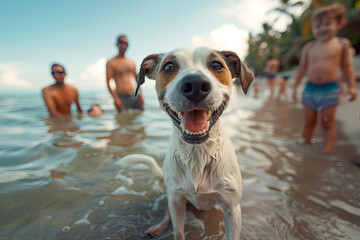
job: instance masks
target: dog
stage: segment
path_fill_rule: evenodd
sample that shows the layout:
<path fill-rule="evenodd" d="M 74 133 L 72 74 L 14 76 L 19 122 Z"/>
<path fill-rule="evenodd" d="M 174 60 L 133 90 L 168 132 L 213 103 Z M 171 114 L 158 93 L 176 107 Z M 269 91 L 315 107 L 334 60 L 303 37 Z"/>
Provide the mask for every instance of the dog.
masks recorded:
<path fill-rule="evenodd" d="M 157 174 L 164 177 L 168 206 L 168 210 L 161 222 L 147 230 L 146 234 L 154 236 L 160 234 L 171 221 L 173 227 L 174 239 L 184 239 L 184 226 L 186 210 L 186 203 L 190 203 L 198 209 L 207 211 L 218 206 L 224 211 L 227 240 L 236 240 L 240 239 L 241 223 L 241 214 L 240 201 L 242 194 L 242 182 L 241 175 L 235 152 L 230 139 L 222 129 L 220 123 L 219 118 L 229 103 L 232 89 L 232 78 L 239 78 L 245 95 L 254 77 L 252 73 L 241 61 L 235 52 L 227 51 L 219 51 L 203 47 L 192 49 L 177 49 L 165 54 L 155 54 L 147 56 L 143 61 L 136 79 L 138 84 L 135 95 L 145 80 L 145 76 L 156 81 L 155 86 L 160 106 L 168 114 L 174 125 L 171 135 L 169 147 L 164 162 L 162 170 L 157 170 L 152 159 L 150 165 Z M 140 155 L 126 157 L 130 161 L 134 159 L 139 162 Z"/>

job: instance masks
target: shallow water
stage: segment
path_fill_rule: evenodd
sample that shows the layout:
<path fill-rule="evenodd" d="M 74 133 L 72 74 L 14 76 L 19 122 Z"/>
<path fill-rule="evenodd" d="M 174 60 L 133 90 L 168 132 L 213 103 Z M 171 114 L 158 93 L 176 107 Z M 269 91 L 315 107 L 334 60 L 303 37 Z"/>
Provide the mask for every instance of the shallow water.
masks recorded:
<path fill-rule="evenodd" d="M 146 166 L 138 165 L 129 169 L 122 169 L 117 163 L 122 156 L 132 153 L 142 153 L 153 156 L 161 166 L 167 149 L 169 136 L 172 125 L 167 115 L 160 110 L 152 86 L 146 86 L 144 90 L 146 104 L 144 113 L 130 112 L 116 115 L 108 92 L 81 92 L 81 102 L 85 111 L 93 103 L 99 103 L 106 112 L 102 117 L 91 118 L 86 115 L 54 120 L 49 118 L 39 93 L 21 93 L 0 95 L 0 208 L 0 239 L 142 239 L 147 228 L 161 220 L 166 207 L 166 201 L 163 189 Z M 243 176 L 242 223 L 242 239 L 360 239 L 360 169 L 356 163 L 359 158 L 359 142 L 345 134 L 344 121 L 338 121 L 338 135 L 337 144 L 332 154 L 328 155 L 321 154 L 322 141 L 320 130 L 315 132 L 315 143 L 311 146 L 302 146 L 301 141 L 301 130 L 303 123 L 301 104 L 290 104 L 268 98 L 268 93 L 263 91 L 260 98 L 255 99 L 234 93 L 231 104 L 220 119 L 233 142 Z M 187 239 L 225 239 L 223 216 L 220 211 L 201 212 L 191 209 L 187 214 L 186 227 Z M 157 239 L 172 239 L 170 228 Z M 360 135 L 358 125 L 349 130 L 355 137 Z"/>

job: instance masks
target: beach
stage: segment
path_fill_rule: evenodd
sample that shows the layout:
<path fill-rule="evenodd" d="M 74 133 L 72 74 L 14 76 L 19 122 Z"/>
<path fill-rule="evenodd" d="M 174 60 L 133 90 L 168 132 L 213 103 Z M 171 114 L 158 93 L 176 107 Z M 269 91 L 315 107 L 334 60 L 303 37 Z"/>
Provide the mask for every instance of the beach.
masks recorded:
<path fill-rule="evenodd" d="M 137 165 L 129 169 L 124 169 L 118 164 L 122 156 L 133 153 L 143 153 L 154 157 L 161 167 L 169 142 L 169 137 L 172 125 L 168 116 L 160 110 L 153 85 L 145 84 L 143 91 L 146 100 L 144 113 L 132 112 L 116 114 L 109 94 L 105 90 L 81 93 L 81 101 L 85 109 L 92 104 L 99 103 L 106 112 L 102 117 L 92 118 L 85 115 L 53 120 L 48 117 L 39 92 L 0 94 L 0 106 L 4 113 L 0 117 L 0 239 L 142 239 L 144 230 L 160 221 L 167 207 L 163 186 L 157 180 L 145 165 Z M 301 103 L 289 103 L 276 99 L 270 99 L 265 80 L 255 79 L 259 82 L 261 91 L 258 98 L 254 99 L 252 90 L 245 96 L 234 91 L 229 107 L 220 119 L 234 146 L 243 177 L 242 220 L 242 239 L 358 239 L 360 232 L 360 132 L 359 128 L 360 98 L 351 103 L 347 102 L 340 105 L 336 114 L 338 134 L 334 150 L 329 154 L 322 154 L 322 134 L 320 126 L 316 128 L 313 145 L 304 145 L 300 136 L 304 121 Z M 200 212 L 190 208 L 187 214 L 185 229 L 187 239 L 225 239 L 225 231 L 222 213 L 218 210 Z M 157 239 L 173 239 L 171 227 Z"/>

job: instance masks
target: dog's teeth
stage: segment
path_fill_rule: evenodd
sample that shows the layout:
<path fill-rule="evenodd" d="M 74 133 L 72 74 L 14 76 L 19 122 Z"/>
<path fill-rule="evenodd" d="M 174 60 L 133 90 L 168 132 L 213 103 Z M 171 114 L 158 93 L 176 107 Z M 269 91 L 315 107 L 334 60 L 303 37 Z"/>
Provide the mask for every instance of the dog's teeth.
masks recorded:
<path fill-rule="evenodd" d="M 205 133 L 206 133 L 207 129 L 208 128 L 201 130 L 203 131 L 196 132 L 192 132 L 188 130 L 183 128 L 183 130 L 186 134 L 191 135 L 201 135 Z"/>
<path fill-rule="evenodd" d="M 189 135 L 193 135 L 193 133 L 191 132 L 186 129 L 185 128 L 185 133 Z"/>
<path fill-rule="evenodd" d="M 208 110 L 208 117 L 211 118 L 211 112 L 212 111 Z"/>
<path fill-rule="evenodd" d="M 181 122 L 180 126 L 182 130 L 183 131 L 187 131 L 185 128 L 184 124 L 185 123 Z"/>

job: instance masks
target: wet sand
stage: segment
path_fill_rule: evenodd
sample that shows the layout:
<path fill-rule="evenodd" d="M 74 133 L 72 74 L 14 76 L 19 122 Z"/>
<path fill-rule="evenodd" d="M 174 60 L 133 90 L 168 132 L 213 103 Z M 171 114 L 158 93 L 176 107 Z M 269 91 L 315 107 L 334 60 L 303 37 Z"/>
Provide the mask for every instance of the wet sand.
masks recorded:
<path fill-rule="evenodd" d="M 244 226 L 242 234 L 243 239 L 357 239 L 360 233 L 359 221 L 360 217 L 360 184 L 359 179 L 360 173 L 358 164 L 360 160 L 360 137 L 359 118 L 360 102 L 359 98 L 354 102 L 341 104 L 336 115 L 338 132 L 336 144 L 331 154 L 322 154 L 321 150 L 323 146 L 321 127 L 318 125 L 314 134 L 314 143 L 310 145 L 303 145 L 301 137 L 301 130 L 304 123 L 304 119 L 301 104 L 289 104 L 275 100 L 269 100 L 263 108 L 257 111 L 252 119 L 265 127 L 260 130 L 267 132 L 268 138 L 267 142 L 257 148 L 263 149 L 265 158 L 271 161 L 264 171 L 268 174 L 261 174 L 257 175 L 257 181 L 264 181 L 264 186 L 268 191 L 255 191 L 250 187 L 245 187 L 243 202 L 250 197 L 253 197 L 260 207 L 247 209 L 243 204 L 243 218 L 252 218 L 254 229 Z M 262 197 L 266 192 L 274 195 L 274 199 L 267 197 Z M 259 216 L 254 221 L 254 213 Z"/>

